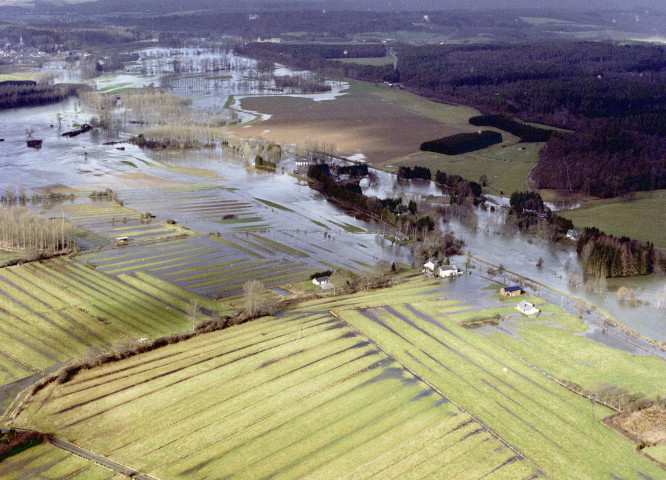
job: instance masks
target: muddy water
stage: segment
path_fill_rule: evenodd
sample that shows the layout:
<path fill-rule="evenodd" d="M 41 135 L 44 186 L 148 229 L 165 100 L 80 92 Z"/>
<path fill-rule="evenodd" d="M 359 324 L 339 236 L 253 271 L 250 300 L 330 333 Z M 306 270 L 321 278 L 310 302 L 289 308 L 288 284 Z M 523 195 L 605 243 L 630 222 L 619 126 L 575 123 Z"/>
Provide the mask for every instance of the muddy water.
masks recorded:
<path fill-rule="evenodd" d="M 347 260 L 363 258 L 367 264 L 380 259 L 410 262 L 408 249 L 393 246 L 375 233 L 351 234 L 338 228 L 332 237 L 324 236 L 315 222 L 326 223 L 329 229 L 334 227 L 328 220 L 361 228 L 369 232 L 377 230 L 377 226 L 349 216 L 292 176 L 251 171 L 240 161 L 221 149 L 203 152 L 146 152 L 129 145 L 123 152 L 103 143 L 116 138 L 96 131 L 69 138 L 59 135 L 90 119 L 90 115 L 82 111 L 79 102 L 73 99 L 56 105 L 0 112 L 0 155 L 0 186 L 25 184 L 29 190 L 60 184 L 83 189 L 106 188 L 125 190 L 129 206 L 148 200 L 129 190 L 148 186 L 140 180 L 131 181 L 127 175 L 149 175 L 172 182 L 193 183 L 210 183 L 235 189 L 239 198 L 262 208 L 261 213 L 270 229 L 292 231 L 267 235 L 281 235 L 276 241 L 285 242 L 285 235 L 294 238 L 294 247 L 299 242 L 317 243 Z M 482 259 L 593 303 L 633 330 L 660 341 L 666 341 L 666 313 L 657 309 L 657 293 L 666 280 L 660 275 L 609 281 L 609 291 L 602 294 L 589 293 L 569 285 L 569 276 L 582 273 L 573 248 L 557 245 L 515 233 L 503 233 L 503 219 L 496 214 L 479 211 L 479 228 L 471 230 L 455 222 L 445 226 L 464 238 L 467 250 Z M 138 73 L 158 76 L 178 94 L 191 96 L 201 108 L 223 104 L 229 95 L 268 93 L 271 87 L 264 80 L 263 89 L 253 72 L 254 62 L 221 51 L 211 51 L 150 49 L 143 51 Z M 400 182 L 391 174 L 372 172 L 365 194 L 383 197 L 403 194 L 421 196 L 440 194 L 431 182 Z M 637 289 L 638 296 L 648 301 L 648 305 L 633 307 L 619 302 L 612 292 L 624 285 Z M 201 168 L 217 172 L 226 180 L 216 181 L 167 168 L 162 165 Z M 182 221 L 205 233 L 221 230 L 220 224 L 186 216 Z M 26 147 L 26 129 L 33 131 L 32 137 L 45 140 L 41 151 Z M 262 198 L 288 207 L 291 211 L 267 208 L 254 199 Z M 174 58 L 180 73 L 169 80 L 164 80 L 165 75 L 173 75 Z M 160 209 L 160 199 L 151 203 L 153 209 Z M 535 267 L 540 256 L 544 261 L 542 267 Z M 58 112 L 62 118 L 60 125 L 57 119 Z M 317 232 L 322 239 L 314 239 Z"/>
<path fill-rule="evenodd" d="M 503 223 L 502 213 L 484 212 L 478 209 L 479 225 L 475 231 L 465 227 L 454 221 L 443 226 L 462 236 L 465 241 L 465 249 L 481 259 L 496 265 L 502 265 L 508 270 L 537 281 L 570 295 L 581 298 L 595 305 L 608 313 L 621 323 L 641 334 L 659 341 L 666 341 L 666 311 L 658 309 L 657 293 L 666 282 L 666 277 L 662 274 L 654 274 L 649 276 L 609 280 L 607 290 L 602 293 L 587 292 L 582 288 L 570 285 L 569 279 L 573 276 L 582 276 L 582 267 L 577 258 L 575 248 L 549 242 L 516 232 L 503 233 L 500 227 Z M 647 300 L 650 304 L 633 307 L 618 300 L 614 293 L 621 285 L 635 288 L 639 297 Z M 535 266 L 539 258 L 544 259 L 541 267 Z"/>

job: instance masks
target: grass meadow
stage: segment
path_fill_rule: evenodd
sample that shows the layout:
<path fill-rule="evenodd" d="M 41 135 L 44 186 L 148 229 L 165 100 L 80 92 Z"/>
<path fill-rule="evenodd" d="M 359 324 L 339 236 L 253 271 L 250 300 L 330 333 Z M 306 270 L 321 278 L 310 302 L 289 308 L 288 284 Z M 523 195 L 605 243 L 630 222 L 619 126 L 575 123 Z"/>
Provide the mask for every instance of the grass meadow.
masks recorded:
<path fill-rule="evenodd" d="M 119 362 L 82 372 L 66 384 L 49 386 L 28 402 L 17 423 L 49 431 L 103 455 L 164 479 L 179 478 L 422 478 L 434 475 L 446 478 L 533 478 L 534 466 L 498 440 L 470 416 L 406 371 L 400 365 L 324 310 L 300 309 L 278 318 L 269 317 L 176 344 Z"/>
<path fill-rule="evenodd" d="M 156 337 L 188 329 L 191 325 L 191 302 L 195 300 L 199 306 L 215 314 L 228 313 L 224 306 L 143 274 L 139 277 L 117 278 L 89 268 L 75 261 L 61 258 L 0 269 L 0 359 L 0 374 L 5 383 L 24 377 L 26 369 L 33 373 L 46 371 L 59 364 L 81 356 L 91 348 L 105 349 L 118 342 L 145 337 Z"/>
<path fill-rule="evenodd" d="M 93 462 L 68 453 L 47 443 L 43 443 L 16 455 L 11 456 L 0 462 L 0 477 L 5 480 L 46 479 L 89 480 L 108 480 L 114 478 L 116 472 L 101 466 Z"/>
<path fill-rule="evenodd" d="M 594 226 L 607 233 L 617 236 L 625 235 L 639 240 L 653 242 L 657 248 L 666 249 L 666 211 L 663 207 L 666 203 L 666 190 L 659 190 L 651 192 L 637 192 L 631 199 L 621 198 L 585 201 L 580 208 L 560 212 L 561 215 L 572 220 L 577 229 L 590 226 Z"/>

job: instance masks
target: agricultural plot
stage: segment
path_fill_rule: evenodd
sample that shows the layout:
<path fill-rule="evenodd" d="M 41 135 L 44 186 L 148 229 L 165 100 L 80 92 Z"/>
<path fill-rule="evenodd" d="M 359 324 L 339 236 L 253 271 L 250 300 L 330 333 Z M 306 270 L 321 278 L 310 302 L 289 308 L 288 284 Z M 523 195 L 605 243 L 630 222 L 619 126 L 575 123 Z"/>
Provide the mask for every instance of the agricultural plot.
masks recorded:
<path fill-rule="evenodd" d="M 557 362 L 563 362 L 574 382 L 582 375 L 583 366 L 576 367 L 579 357 L 566 357 L 573 349 L 557 352 L 562 339 L 546 342 L 547 333 L 540 337 L 524 334 L 521 339 L 502 348 L 497 339 L 499 333 L 490 338 L 460 326 L 458 322 L 470 313 L 461 311 L 455 301 L 429 301 L 414 294 L 401 296 L 380 306 L 355 309 L 354 303 L 338 306 L 333 302 L 326 306 L 334 309 L 340 317 L 369 337 L 397 360 L 442 392 L 455 403 L 462 406 L 533 461 L 547 474 L 557 478 L 570 478 L 574 470 L 576 478 L 598 479 L 603 478 L 662 478 L 663 472 L 659 468 L 634 452 L 634 445 L 600 423 L 600 419 L 611 414 L 611 410 L 572 393 L 553 381 L 539 368 L 529 363 L 535 357 L 526 354 L 525 350 L 539 351 L 539 355 L 546 356 L 552 352 L 553 358 L 545 361 L 544 369 L 549 369 Z M 640 364 L 647 377 L 646 383 L 663 384 L 664 364 L 636 356 L 632 365 Z M 621 372 L 614 376 L 608 373 L 609 365 L 592 366 L 587 378 L 597 375 L 599 380 L 610 382 L 629 372 L 632 367 L 620 367 Z M 575 344 L 577 348 L 584 350 L 590 347 L 590 355 L 601 363 L 612 350 L 581 338 L 581 344 Z M 513 346 L 527 344 L 524 350 Z M 560 328 L 540 326 L 555 331 Z"/>
<path fill-rule="evenodd" d="M 167 238 L 182 234 L 183 232 L 171 226 L 155 220 L 151 221 L 143 218 L 141 214 L 111 201 L 102 200 L 92 201 L 87 198 L 77 203 L 65 204 L 40 212 L 43 216 L 52 217 L 64 217 L 84 232 L 79 235 L 79 243 L 85 249 L 112 245 L 117 237 L 129 237 L 134 241 L 143 241 Z"/>
<path fill-rule="evenodd" d="M 41 479 L 84 480 L 107 480 L 113 478 L 116 472 L 101 466 L 93 462 L 68 453 L 47 443 L 43 443 L 25 451 L 7 458 L 0 462 L 0 478 L 7 480 Z"/>
<path fill-rule="evenodd" d="M 79 261 L 93 265 L 100 271 L 112 275 L 138 276 L 142 271 L 205 297 L 218 297 L 239 293 L 244 282 L 255 279 L 264 281 L 271 286 L 306 278 L 312 268 L 302 261 L 292 261 L 289 247 L 277 244 L 272 244 L 259 236 L 253 236 L 246 240 L 244 235 L 238 237 L 191 237 L 185 240 L 179 240 L 92 253 L 79 257 Z"/>
<path fill-rule="evenodd" d="M 533 465 L 489 433 L 484 427 L 329 314 L 303 309 L 280 318 L 265 318 L 169 346 L 136 357 L 84 371 L 65 384 L 48 386 L 26 404 L 16 423 L 50 431 L 106 457 L 163 479 L 188 478 L 423 478 L 435 475 L 444 478 L 535 478 Z"/>
<path fill-rule="evenodd" d="M 224 307 L 171 285 L 155 284 L 148 276 L 130 281 L 123 281 L 86 267 L 77 262 L 64 259 L 57 259 L 44 262 L 36 262 L 0 270 L 0 356 L 13 361 L 3 367 L 5 380 L 9 382 L 21 373 L 17 363 L 34 372 L 44 372 L 61 363 L 79 357 L 91 348 L 106 349 L 114 343 L 134 338 L 155 337 L 177 332 L 191 327 L 191 302 L 196 300 L 202 309 L 201 318 L 206 313 L 227 313 Z"/>

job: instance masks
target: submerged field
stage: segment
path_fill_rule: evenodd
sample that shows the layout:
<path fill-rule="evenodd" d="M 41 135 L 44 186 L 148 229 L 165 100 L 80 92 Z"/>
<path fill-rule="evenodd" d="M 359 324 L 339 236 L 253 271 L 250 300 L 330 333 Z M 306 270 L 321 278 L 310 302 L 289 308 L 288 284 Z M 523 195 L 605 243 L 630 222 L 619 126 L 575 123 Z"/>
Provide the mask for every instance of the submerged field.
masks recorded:
<path fill-rule="evenodd" d="M 490 434 L 482 425 L 424 384 L 353 331 L 324 312 L 302 310 L 280 318 L 266 318 L 82 373 L 64 386 L 48 387 L 28 404 L 18 423 L 53 431 L 61 437 L 161 478 L 259 477 L 286 478 L 373 478 L 418 478 L 435 474 L 459 478 L 532 478 L 533 466 Z M 37 408 L 42 399 L 48 398 L 46 405 Z"/>

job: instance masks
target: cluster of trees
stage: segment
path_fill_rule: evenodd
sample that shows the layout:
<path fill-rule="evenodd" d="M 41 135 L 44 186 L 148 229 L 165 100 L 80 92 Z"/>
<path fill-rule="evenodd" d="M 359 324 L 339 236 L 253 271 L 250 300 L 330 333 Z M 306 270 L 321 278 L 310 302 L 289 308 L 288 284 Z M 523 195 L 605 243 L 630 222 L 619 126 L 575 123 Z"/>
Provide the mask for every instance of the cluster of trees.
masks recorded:
<path fill-rule="evenodd" d="M 256 168 L 260 168 L 270 170 L 276 170 L 276 163 L 265 159 L 260 155 L 256 155 L 255 157 L 254 164 Z"/>
<path fill-rule="evenodd" d="M 326 195 L 376 217 L 392 225 L 401 225 L 401 229 L 409 231 L 415 236 L 423 235 L 424 233 L 433 229 L 435 224 L 432 218 L 428 215 L 418 216 L 418 207 L 415 201 L 411 201 L 406 206 L 400 198 L 394 198 L 380 199 L 376 197 L 368 197 L 363 194 L 358 184 L 352 182 L 344 184 L 338 184 L 330 174 L 330 167 L 326 164 L 318 164 L 309 166 L 308 176 L 317 182 L 310 187 L 317 189 Z"/>
<path fill-rule="evenodd" d="M 272 76 L 276 88 L 280 90 L 288 90 L 292 92 L 307 93 L 318 93 L 331 91 L 331 86 L 326 83 L 324 78 L 319 76 L 291 75 L 287 75 L 283 76 Z"/>
<path fill-rule="evenodd" d="M 19 453 L 24 450 L 40 443 L 44 440 L 44 435 L 34 431 L 16 431 L 14 428 L 5 433 L 0 430 L 0 461 L 12 455 Z"/>
<path fill-rule="evenodd" d="M 97 92 L 89 92 L 81 95 L 82 101 L 97 113 L 97 117 L 91 120 L 91 125 L 107 129 L 124 130 L 134 130 L 141 127 L 142 133 L 132 138 L 133 143 L 146 148 L 194 148 L 213 145 L 219 134 L 219 127 L 238 122 L 229 114 L 211 110 L 202 110 L 191 108 L 192 99 L 180 97 L 170 92 L 151 88 L 146 88 L 139 91 L 124 92 L 117 96 L 112 96 Z"/>
<path fill-rule="evenodd" d="M 431 180 L 431 174 L 430 169 L 426 167 L 416 166 L 412 168 L 404 166 L 400 166 L 398 170 L 397 175 L 399 179 L 416 179 Z"/>
<path fill-rule="evenodd" d="M 365 81 L 380 82 L 393 76 L 393 65 L 376 66 L 334 61 L 330 60 L 336 58 L 383 57 L 387 52 L 383 45 L 352 44 L 342 45 L 323 44 L 319 45 L 258 43 L 250 44 L 236 47 L 235 53 L 257 59 L 262 59 L 287 65 L 293 68 L 317 72 L 318 74 L 335 77 L 349 77 Z"/>
<path fill-rule="evenodd" d="M 598 277 L 619 277 L 649 274 L 656 270 L 666 271 L 666 255 L 655 249 L 652 243 L 641 242 L 625 237 L 616 238 L 603 232 L 596 228 L 586 228 L 577 244 L 577 253 L 582 262 L 586 273 Z"/>
<path fill-rule="evenodd" d="M 476 204 L 478 199 L 482 193 L 482 186 L 476 182 L 468 180 L 458 175 L 448 174 L 438 170 L 435 175 L 435 182 L 443 187 L 443 190 L 450 195 L 450 203 L 460 205 L 467 203 L 471 200 L 472 203 Z"/>
<path fill-rule="evenodd" d="M 513 192 L 510 198 L 510 203 L 511 209 L 506 219 L 507 224 L 512 224 L 519 229 L 553 241 L 557 240 L 564 234 L 574 226 L 571 220 L 552 213 L 550 209 L 545 205 L 539 193 L 535 192 Z"/>
<path fill-rule="evenodd" d="M 495 45 L 402 47 L 398 49 L 398 67 L 403 85 L 418 93 L 438 100 L 463 102 L 484 110 L 519 116 L 527 121 L 543 123 L 576 131 L 568 134 L 550 136 L 533 175 L 538 187 L 610 196 L 629 191 L 664 188 L 666 119 L 666 50 L 663 46 L 641 45 L 623 45 L 595 42 L 555 42 L 545 43 Z M 491 120 L 498 128 L 517 127 L 512 125 L 500 126 L 501 116 Z"/>
<path fill-rule="evenodd" d="M 72 251 L 77 247 L 73 237 L 73 227 L 62 219 L 48 219 L 31 213 L 29 208 L 11 205 L 0 207 L 0 248 L 7 250 L 35 253 L 42 255 L 57 254 Z"/>
<path fill-rule="evenodd" d="M 498 132 L 486 130 L 473 133 L 461 133 L 422 143 L 420 147 L 421 151 L 430 151 L 450 155 L 456 155 L 482 149 L 494 144 L 502 143 L 502 135 Z"/>
<path fill-rule="evenodd" d="M 443 233 L 438 227 L 426 233 L 422 241 L 418 246 L 415 253 L 415 261 L 418 265 L 422 265 L 430 258 L 447 258 L 453 255 L 458 255 L 463 253 L 462 249 L 464 242 L 461 238 L 457 238 L 450 232 Z"/>
<path fill-rule="evenodd" d="M 506 114 L 493 114 L 489 115 L 483 115 L 471 117 L 469 123 L 476 126 L 491 126 L 505 131 L 519 137 L 521 142 L 544 142 L 548 140 L 553 131 L 551 130 L 532 126 L 521 122 Z"/>
<path fill-rule="evenodd" d="M 351 177 L 363 177 L 368 175 L 369 170 L 367 164 L 357 164 L 353 165 L 346 165 L 334 166 L 337 175 L 348 175 Z"/>
<path fill-rule="evenodd" d="M 548 188 L 570 193 L 581 192 L 590 195 L 608 198 L 632 192 L 666 188 L 666 138 L 620 128 L 617 124 L 607 123 L 598 125 L 586 132 L 560 133 L 553 135 L 539 154 L 539 161 L 533 170 L 531 176 L 539 188 Z"/>
<path fill-rule="evenodd" d="M 81 92 L 90 90 L 90 87 L 78 84 L 39 85 L 35 82 L 31 81 L 8 81 L 6 82 L 0 82 L 0 109 L 7 109 L 11 108 L 36 106 L 59 102 L 64 99 L 70 96 L 77 95 Z"/>
<path fill-rule="evenodd" d="M 383 261 L 378 263 L 373 271 L 364 270 L 357 273 L 344 269 L 339 269 L 331 274 L 329 280 L 332 284 L 334 289 L 334 293 L 338 295 L 346 294 L 350 294 L 358 291 L 389 287 L 395 284 L 395 275 L 397 271 L 395 264 L 390 264 L 387 262 Z"/>

